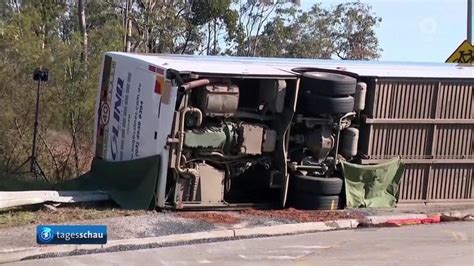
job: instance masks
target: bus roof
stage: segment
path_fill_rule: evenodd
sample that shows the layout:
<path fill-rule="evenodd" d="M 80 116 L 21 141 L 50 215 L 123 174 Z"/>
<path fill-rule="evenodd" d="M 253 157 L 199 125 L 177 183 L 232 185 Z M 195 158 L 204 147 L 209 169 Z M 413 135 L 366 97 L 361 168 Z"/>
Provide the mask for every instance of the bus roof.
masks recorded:
<path fill-rule="evenodd" d="M 121 56 L 142 61 L 167 69 L 173 69 L 183 73 L 199 73 L 241 75 L 272 76 L 294 76 L 299 74 L 293 71 L 298 68 L 317 68 L 321 69 L 345 71 L 355 73 L 361 76 L 379 77 L 422 78 L 445 78 L 474 79 L 474 65 L 463 65 L 444 63 L 418 63 L 396 62 L 364 61 L 340 60 L 303 59 L 287 58 L 236 57 L 232 56 L 211 56 L 189 55 L 147 54 L 143 54 L 116 52 L 109 52 L 110 55 Z"/>

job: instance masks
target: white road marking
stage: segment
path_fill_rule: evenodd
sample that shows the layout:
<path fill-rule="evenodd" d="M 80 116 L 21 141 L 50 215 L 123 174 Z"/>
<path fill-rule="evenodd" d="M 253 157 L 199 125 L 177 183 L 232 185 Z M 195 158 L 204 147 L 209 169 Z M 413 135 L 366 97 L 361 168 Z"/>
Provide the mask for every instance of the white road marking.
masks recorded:
<path fill-rule="evenodd" d="M 238 257 L 245 260 L 253 260 L 251 261 L 260 260 L 272 259 L 275 260 L 297 260 L 306 256 L 313 253 L 312 251 L 306 250 L 298 250 L 295 255 L 293 255 L 283 254 L 286 252 L 281 250 L 276 252 L 277 251 L 266 252 L 267 254 L 270 253 L 280 253 L 283 255 L 269 255 L 263 254 L 251 255 L 247 255 L 239 254 Z"/>
<path fill-rule="evenodd" d="M 293 245 L 289 246 L 285 246 L 281 248 L 290 249 L 294 248 L 301 249 L 328 249 L 334 247 L 332 246 L 321 246 L 315 245 L 311 246 L 299 245 Z"/>
<path fill-rule="evenodd" d="M 453 231 L 452 233 L 452 237 L 453 236 L 455 240 L 465 241 L 468 240 L 467 236 L 464 234 L 460 232 L 457 232 Z"/>
<path fill-rule="evenodd" d="M 303 256 L 267 256 L 264 258 L 269 259 L 287 260 L 294 260 L 299 258 Z"/>

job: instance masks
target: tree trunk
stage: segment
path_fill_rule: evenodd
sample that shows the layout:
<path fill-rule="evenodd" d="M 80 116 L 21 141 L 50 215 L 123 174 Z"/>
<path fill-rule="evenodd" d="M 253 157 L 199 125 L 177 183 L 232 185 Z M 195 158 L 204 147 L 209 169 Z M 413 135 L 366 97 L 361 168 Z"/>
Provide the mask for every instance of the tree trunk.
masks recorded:
<path fill-rule="evenodd" d="M 215 55 L 217 55 L 217 42 L 218 44 L 217 35 L 217 19 L 214 19 L 214 33 L 213 31 L 214 37 L 214 41 L 213 50 L 212 54 Z"/>
<path fill-rule="evenodd" d="M 125 31 L 124 36 L 124 51 L 126 52 L 130 52 L 131 50 L 131 29 L 132 27 L 131 22 L 132 22 L 129 15 L 131 6 L 131 0 L 127 0 L 126 5 L 125 15 L 124 24 Z"/>
<path fill-rule="evenodd" d="M 145 39 L 145 53 L 151 53 L 154 45 L 152 44 L 151 35 L 152 29 L 150 25 L 151 7 L 151 2 L 149 1 L 148 0 L 144 11 L 145 15 L 145 19 L 144 17 L 145 23 L 144 27 Z M 161 38 L 157 39 L 161 42 Z"/>
<path fill-rule="evenodd" d="M 71 111 L 70 116 L 70 122 L 71 132 L 73 151 L 75 171 L 75 172 L 76 177 L 79 173 L 79 153 L 77 145 L 77 137 L 76 122 L 74 118 L 74 115 Z"/>
<path fill-rule="evenodd" d="M 207 46 L 206 55 L 210 55 L 211 38 L 211 24 L 212 23 L 208 22 L 208 33 Z"/>
<path fill-rule="evenodd" d="M 191 29 L 190 28 L 192 27 L 188 26 L 187 25 L 188 29 L 188 30 L 186 34 L 186 39 L 184 44 L 183 45 L 181 52 L 181 54 L 185 54 L 186 50 L 190 40 L 190 37 L 191 33 L 190 34 Z"/>
<path fill-rule="evenodd" d="M 86 17 L 84 3 L 85 0 L 78 0 L 78 9 L 79 25 L 79 29 L 82 36 L 82 44 L 81 59 L 82 63 L 87 61 L 88 51 L 88 41 L 86 25 Z"/>

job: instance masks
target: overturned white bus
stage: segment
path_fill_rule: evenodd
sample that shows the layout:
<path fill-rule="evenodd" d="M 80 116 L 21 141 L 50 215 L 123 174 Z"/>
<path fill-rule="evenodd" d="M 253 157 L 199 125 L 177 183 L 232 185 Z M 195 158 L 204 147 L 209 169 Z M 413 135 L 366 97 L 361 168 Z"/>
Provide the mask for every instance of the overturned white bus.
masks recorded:
<path fill-rule="evenodd" d="M 97 99 L 95 157 L 108 161 L 127 161 L 160 154 L 161 162 L 155 196 L 156 206 L 162 208 L 209 208 L 255 206 L 260 204 L 285 206 L 288 196 L 294 206 L 309 209 L 333 209 L 338 207 L 343 185 L 340 162 L 347 161 L 362 164 L 371 164 L 400 155 L 407 167 L 402 181 L 400 200 L 412 202 L 473 199 L 473 174 L 474 112 L 473 103 L 474 71 L 472 67 L 449 64 L 415 64 L 293 59 L 277 59 L 139 54 L 112 52 L 105 54 Z"/>

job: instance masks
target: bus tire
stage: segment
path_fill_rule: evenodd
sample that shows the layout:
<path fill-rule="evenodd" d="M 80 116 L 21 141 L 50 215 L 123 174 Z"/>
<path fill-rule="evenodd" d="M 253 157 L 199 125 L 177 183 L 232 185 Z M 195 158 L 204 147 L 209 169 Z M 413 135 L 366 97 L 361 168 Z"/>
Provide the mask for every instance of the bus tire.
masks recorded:
<path fill-rule="evenodd" d="M 293 195 L 292 205 L 297 209 L 310 210 L 334 210 L 338 209 L 339 203 L 339 196 L 335 195 L 329 196 L 323 196 L 300 192 Z"/>
<path fill-rule="evenodd" d="M 304 93 L 306 94 L 301 95 L 304 112 L 310 114 L 314 115 L 325 114 L 341 114 L 350 112 L 354 110 L 354 99 L 352 96 L 338 97 L 331 97 Z"/>
<path fill-rule="evenodd" d="M 338 74 L 334 73 L 316 72 L 307 72 L 303 74 L 300 87 L 303 91 L 309 91 L 313 94 L 328 96 L 345 96 L 354 94 L 356 90 L 357 79 L 346 75 Z"/>
<path fill-rule="evenodd" d="M 295 191 L 299 191 L 319 195 L 338 195 L 341 193 L 343 185 L 343 180 L 338 177 L 317 177 L 304 175 L 300 174 L 301 175 L 296 175 L 292 176 L 294 184 Z"/>

